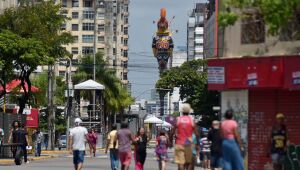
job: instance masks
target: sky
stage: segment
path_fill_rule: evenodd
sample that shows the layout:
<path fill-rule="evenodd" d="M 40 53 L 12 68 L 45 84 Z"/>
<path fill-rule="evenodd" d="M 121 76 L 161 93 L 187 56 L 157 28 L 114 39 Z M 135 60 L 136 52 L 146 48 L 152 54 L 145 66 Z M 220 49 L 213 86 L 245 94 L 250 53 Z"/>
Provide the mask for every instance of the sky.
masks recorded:
<path fill-rule="evenodd" d="M 132 86 L 131 87 L 132 96 L 138 99 L 150 99 L 150 93 L 151 89 L 155 88 L 155 82 L 159 79 L 158 70 L 158 66 L 157 62 L 152 53 L 151 42 L 152 44 L 152 38 L 156 30 L 156 24 L 153 24 L 153 21 L 157 21 L 160 16 L 160 8 L 166 8 L 167 12 L 167 18 L 170 20 L 174 15 L 175 18 L 170 26 L 172 30 L 178 30 L 178 33 L 173 35 L 173 39 L 175 46 L 186 46 L 186 41 L 187 27 L 188 14 L 194 6 L 196 2 L 203 2 L 203 0 L 131 0 L 129 8 L 129 55 L 128 70 L 129 68 L 128 78 Z"/>

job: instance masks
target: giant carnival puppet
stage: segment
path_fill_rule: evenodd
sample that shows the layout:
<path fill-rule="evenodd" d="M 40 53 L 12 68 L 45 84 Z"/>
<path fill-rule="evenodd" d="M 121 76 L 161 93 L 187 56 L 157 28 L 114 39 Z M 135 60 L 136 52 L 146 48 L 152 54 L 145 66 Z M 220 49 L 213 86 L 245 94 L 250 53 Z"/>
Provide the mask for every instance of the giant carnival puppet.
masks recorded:
<path fill-rule="evenodd" d="M 160 18 L 157 23 L 157 29 L 156 34 L 153 38 L 152 46 L 154 57 L 156 57 L 159 65 L 159 71 L 160 75 L 167 69 L 167 65 L 169 60 L 172 56 L 174 46 L 172 38 L 172 34 L 169 29 L 169 23 L 167 19 L 166 18 L 166 10 L 167 9 L 163 8 L 160 11 Z M 158 90 L 160 101 L 160 115 L 163 116 L 164 114 L 164 98 L 167 92 L 168 91 L 162 90 Z"/>
<path fill-rule="evenodd" d="M 164 8 L 162 8 L 160 12 L 160 16 L 161 16 L 157 23 L 157 30 L 156 34 L 153 39 L 152 46 L 154 57 L 156 57 L 159 65 L 159 69 L 160 75 L 167 67 L 168 61 L 171 56 L 172 58 L 172 54 L 174 46 L 172 38 L 172 34 L 169 30 L 169 24 L 167 19 L 166 18 L 166 9 Z"/>

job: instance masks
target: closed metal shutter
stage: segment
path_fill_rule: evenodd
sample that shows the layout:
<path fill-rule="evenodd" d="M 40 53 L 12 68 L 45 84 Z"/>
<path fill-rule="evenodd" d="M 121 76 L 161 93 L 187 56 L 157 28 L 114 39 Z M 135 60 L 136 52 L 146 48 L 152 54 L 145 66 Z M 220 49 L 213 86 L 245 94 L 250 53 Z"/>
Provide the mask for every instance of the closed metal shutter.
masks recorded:
<path fill-rule="evenodd" d="M 292 143 L 300 145 L 300 104 L 300 91 L 276 90 L 249 90 L 249 108 L 248 137 L 249 141 L 248 146 L 248 170 L 263 170 L 264 166 L 269 162 L 272 163 L 268 155 L 270 148 L 270 135 L 272 127 L 276 120 L 275 118 L 276 114 L 280 112 L 285 114 L 289 140 Z"/>

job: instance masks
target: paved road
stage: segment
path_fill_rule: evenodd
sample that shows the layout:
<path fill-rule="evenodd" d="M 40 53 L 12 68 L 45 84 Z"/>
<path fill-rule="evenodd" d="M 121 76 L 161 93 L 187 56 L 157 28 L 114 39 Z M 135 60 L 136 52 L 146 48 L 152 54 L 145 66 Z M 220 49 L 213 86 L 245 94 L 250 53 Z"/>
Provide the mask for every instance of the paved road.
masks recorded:
<path fill-rule="evenodd" d="M 8 166 L 0 166 L 0 170 L 53 170 L 72 170 L 73 168 L 72 161 L 72 157 L 67 155 L 63 156 L 58 157 L 60 158 L 55 158 L 47 160 L 39 161 L 33 161 L 28 164 L 23 165 L 19 166 L 12 165 Z M 110 164 L 108 156 L 100 153 L 101 154 L 98 154 L 96 158 L 92 158 L 86 157 L 83 170 L 109 170 L 110 168 Z M 152 150 L 148 152 L 148 156 L 145 165 L 145 170 L 157 170 L 158 168 L 157 161 L 156 161 Z M 176 170 L 178 166 L 170 162 L 167 165 L 167 170 Z M 134 170 L 134 161 L 132 161 L 131 165 L 130 170 Z M 170 157 L 172 157 L 172 155 L 170 152 Z"/>

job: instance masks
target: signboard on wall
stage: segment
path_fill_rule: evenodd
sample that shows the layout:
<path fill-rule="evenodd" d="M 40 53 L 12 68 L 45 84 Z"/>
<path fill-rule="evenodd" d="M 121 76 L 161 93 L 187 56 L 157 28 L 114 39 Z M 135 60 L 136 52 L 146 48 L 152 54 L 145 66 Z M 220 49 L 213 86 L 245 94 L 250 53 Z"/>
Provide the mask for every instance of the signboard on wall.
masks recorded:
<path fill-rule="evenodd" d="M 292 75 L 293 80 L 292 80 L 294 85 L 300 85 L 300 71 L 295 71 L 297 72 L 293 72 Z"/>
<path fill-rule="evenodd" d="M 225 82 L 225 68 L 223 67 L 208 67 L 208 84 L 224 84 Z"/>

